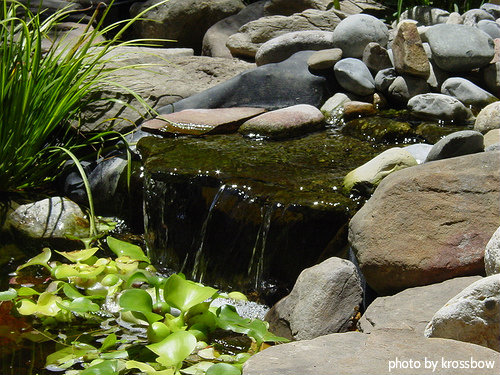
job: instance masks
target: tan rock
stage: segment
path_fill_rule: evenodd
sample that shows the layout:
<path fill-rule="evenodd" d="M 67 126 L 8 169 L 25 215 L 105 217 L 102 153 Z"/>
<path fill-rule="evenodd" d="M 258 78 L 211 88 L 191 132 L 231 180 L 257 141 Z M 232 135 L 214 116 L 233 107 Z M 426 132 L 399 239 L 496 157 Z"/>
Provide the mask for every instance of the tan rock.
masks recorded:
<path fill-rule="evenodd" d="M 397 72 L 401 74 L 407 74 L 427 79 L 430 74 L 430 66 L 427 55 L 424 49 L 415 21 L 405 20 L 398 24 L 397 33 L 392 45 L 394 65 Z"/>

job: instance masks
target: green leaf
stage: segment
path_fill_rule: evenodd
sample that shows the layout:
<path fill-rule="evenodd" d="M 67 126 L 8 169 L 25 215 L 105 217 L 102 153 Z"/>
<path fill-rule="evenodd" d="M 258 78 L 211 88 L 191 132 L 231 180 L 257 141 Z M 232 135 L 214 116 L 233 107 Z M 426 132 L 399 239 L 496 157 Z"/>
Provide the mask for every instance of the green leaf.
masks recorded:
<path fill-rule="evenodd" d="M 46 359 L 46 367 L 53 368 L 58 368 L 59 370 L 53 370 L 56 371 L 60 371 L 66 369 L 70 367 L 74 364 L 81 361 L 81 358 L 85 356 L 91 358 L 93 357 L 96 358 L 98 353 L 97 349 L 91 345 L 82 343 L 77 343 L 72 346 L 66 347 L 49 355 Z"/>
<path fill-rule="evenodd" d="M 230 364 L 224 363 L 218 363 L 213 365 L 206 371 L 206 375 L 241 375 L 241 373 L 240 369 Z"/>
<path fill-rule="evenodd" d="M 204 361 L 196 363 L 196 364 L 186 368 L 180 370 L 181 373 L 187 375 L 194 375 L 203 374 L 214 364 L 211 362 Z"/>
<path fill-rule="evenodd" d="M 79 292 L 76 288 L 71 285 L 72 284 L 65 283 L 63 287 L 63 291 L 66 296 L 71 299 L 82 298 L 80 297 L 85 297 L 84 295 Z"/>
<path fill-rule="evenodd" d="M 106 360 L 100 363 L 89 367 L 81 372 L 80 375 L 117 375 L 118 373 L 118 361 L 116 360 Z"/>
<path fill-rule="evenodd" d="M 177 308 L 183 312 L 185 312 L 194 306 L 206 300 L 214 295 L 217 291 L 216 289 L 198 284 L 192 281 L 188 281 L 173 273 L 166 281 L 164 288 L 164 296 L 165 300 L 168 304 Z"/>
<path fill-rule="evenodd" d="M 111 333 L 111 334 L 107 336 L 105 340 L 103 342 L 100 349 L 101 352 L 105 351 L 112 347 L 116 345 L 117 341 L 117 338 L 115 333 Z"/>
<path fill-rule="evenodd" d="M 26 287 L 22 287 L 18 289 L 17 292 L 19 296 L 25 296 L 40 295 L 41 293 L 32 288 Z"/>
<path fill-rule="evenodd" d="M 143 261 L 148 263 L 152 263 L 151 262 L 148 257 L 144 254 L 142 250 L 139 246 L 123 241 L 114 238 L 108 235 L 107 239 L 107 243 L 109 247 L 118 257 L 127 256 L 134 260 Z"/>
<path fill-rule="evenodd" d="M 192 352 L 195 349 L 197 341 L 194 335 L 185 331 L 179 331 L 171 334 L 160 342 L 145 346 L 158 355 L 157 362 L 167 367 L 171 366 L 180 367 L 182 361 L 188 357 Z"/>
<path fill-rule="evenodd" d="M 232 299 L 237 300 L 248 301 L 248 299 L 243 293 L 235 291 L 228 293 L 228 297 Z"/>
<path fill-rule="evenodd" d="M 62 298 L 53 294 L 48 292 L 43 292 L 39 297 L 37 302 L 35 303 L 30 300 L 25 299 L 21 300 L 21 304 L 18 308 L 18 312 L 23 315 L 34 315 L 55 316 L 61 309 L 58 305 L 62 300 Z"/>
<path fill-rule="evenodd" d="M 97 265 L 75 264 L 61 264 L 54 269 L 54 276 L 58 279 L 63 279 L 67 278 L 76 277 L 83 279 L 92 279 L 96 277 L 104 271 L 106 266 L 104 265 L 97 266 Z"/>
<path fill-rule="evenodd" d="M 121 295 L 119 299 L 119 305 L 126 311 L 130 311 L 142 313 L 146 319 L 150 324 L 163 318 L 161 315 L 156 314 L 152 312 L 153 306 L 153 302 L 151 297 L 148 292 L 142 289 L 126 289 Z"/>
<path fill-rule="evenodd" d="M 138 369 L 142 372 L 146 373 L 148 375 L 174 375 L 175 371 L 173 368 L 159 371 L 156 370 L 151 366 L 143 362 L 133 361 L 127 361 L 126 364 L 126 368 L 129 369 Z"/>
<path fill-rule="evenodd" d="M 167 336 L 171 334 L 171 331 L 165 323 L 161 322 L 154 322 L 148 327 L 147 334 L 148 340 L 154 343 L 159 342 L 166 338 Z"/>
<path fill-rule="evenodd" d="M 80 297 L 70 301 L 62 301 L 61 303 L 57 303 L 58 306 L 64 309 L 69 311 L 78 313 L 95 312 L 101 310 L 98 304 L 94 303 L 89 299 L 85 297 Z"/>
<path fill-rule="evenodd" d="M 85 261 L 92 257 L 92 256 L 100 249 L 96 247 L 87 249 L 68 252 L 61 252 L 56 250 L 57 253 L 63 256 L 67 259 L 74 263 L 84 262 Z"/>
<path fill-rule="evenodd" d="M 16 290 L 12 288 L 10 288 L 6 291 L 0 292 L 0 302 L 3 301 L 10 301 L 17 297 L 18 294 Z"/>
<path fill-rule="evenodd" d="M 17 268 L 16 271 L 17 272 L 26 267 L 36 265 L 41 265 L 49 269 L 48 262 L 50 260 L 51 256 L 51 250 L 48 248 L 44 248 L 40 254 L 30 259 L 25 263 Z"/>

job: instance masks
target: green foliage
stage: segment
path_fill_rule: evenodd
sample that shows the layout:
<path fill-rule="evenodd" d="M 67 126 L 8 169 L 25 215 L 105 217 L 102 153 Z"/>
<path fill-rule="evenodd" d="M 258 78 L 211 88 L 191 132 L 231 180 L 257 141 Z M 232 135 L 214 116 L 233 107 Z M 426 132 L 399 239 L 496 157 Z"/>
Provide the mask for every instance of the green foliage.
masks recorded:
<path fill-rule="evenodd" d="M 48 356 L 46 362 L 48 368 L 73 375 L 104 374 L 137 374 L 138 369 L 141 373 L 154 375 L 205 374 L 241 374 L 241 365 L 253 353 L 260 350 L 263 343 L 288 341 L 269 333 L 267 323 L 257 319 L 247 319 L 240 317 L 233 306 L 227 305 L 218 308 L 210 306 L 214 298 L 226 298 L 213 288 L 188 280 L 181 274 L 174 274 L 166 278 L 156 273 L 148 258 L 139 247 L 108 236 L 106 241 L 117 258 L 98 257 L 99 247 L 69 252 L 56 252 L 66 263 L 52 259 L 52 252 L 47 249 L 17 268 L 19 278 L 36 267 L 50 275 L 48 281 L 32 288 L 19 286 L 0 293 L 0 301 L 13 301 L 16 313 L 34 317 L 43 326 L 43 334 L 48 337 L 66 337 L 67 322 L 73 324 L 91 323 L 100 328 L 92 334 L 81 332 L 79 338 L 62 341 L 63 348 Z M 254 343 L 249 352 L 225 354 L 216 351 L 209 340 L 213 332 L 230 331 L 248 336 Z M 235 297 L 244 298 L 241 293 L 232 293 Z M 142 334 L 131 334 L 140 330 Z"/>

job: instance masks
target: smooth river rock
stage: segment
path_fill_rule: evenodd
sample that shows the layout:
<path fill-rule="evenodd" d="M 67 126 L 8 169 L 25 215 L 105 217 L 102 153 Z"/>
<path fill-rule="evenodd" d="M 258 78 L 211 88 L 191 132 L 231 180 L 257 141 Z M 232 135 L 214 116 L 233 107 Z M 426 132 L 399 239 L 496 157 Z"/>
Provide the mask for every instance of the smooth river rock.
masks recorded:
<path fill-rule="evenodd" d="M 486 247 L 484 257 L 486 274 L 489 276 L 495 274 L 500 274 L 500 226 L 495 232 L 489 241 Z"/>
<path fill-rule="evenodd" d="M 485 273 L 483 259 L 485 246 L 498 226 L 498 213 L 500 209 L 500 152 L 486 152 L 422 164 L 393 173 L 383 180 L 372 196 L 351 220 L 349 228 L 349 239 L 361 269 L 369 285 L 380 294 L 393 293 L 409 287 L 431 284 L 455 277 Z"/>
<path fill-rule="evenodd" d="M 452 96 L 461 101 L 464 105 L 478 108 L 482 108 L 498 100 L 498 98 L 465 78 L 457 77 L 452 77 L 444 81 L 441 87 L 441 93 L 443 94 Z"/>
<path fill-rule="evenodd" d="M 464 124 L 473 119 L 472 112 L 459 100 L 451 96 L 442 94 L 427 93 L 413 96 L 408 102 L 408 109 L 417 117 L 424 119 L 449 122 L 452 121 L 460 124 Z"/>
<path fill-rule="evenodd" d="M 375 90 L 375 82 L 368 68 L 361 60 L 354 58 L 344 58 L 336 63 L 334 67 L 335 76 L 339 84 L 345 89 L 355 94 L 362 96 L 373 94 Z"/>
<path fill-rule="evenodd" d="M 479 132 L 471 130 L 464 130 L 449 134 L 437 142 L 432 148 L 427 156 L 425 162 L 426 162 L 455 157 L 484 151 L 484 136 Z"/>

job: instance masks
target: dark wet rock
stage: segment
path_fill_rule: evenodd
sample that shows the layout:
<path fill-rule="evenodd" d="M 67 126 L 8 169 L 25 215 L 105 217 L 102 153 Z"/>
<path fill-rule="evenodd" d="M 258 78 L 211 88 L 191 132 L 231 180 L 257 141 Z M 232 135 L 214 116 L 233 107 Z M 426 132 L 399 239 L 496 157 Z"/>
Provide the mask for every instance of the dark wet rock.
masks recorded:
<path fill-rule="evenodd" d="M 418 287 L 409 288 L 392 296 L 380 297 L 376 298 L 369 306 L 359 321 L 359 325 L 362 332 L 369 333 L 381 329 L 398 329 L 409 330 L 422 337 L 427 324 L 438 310 L 452 298 L 474 282 L 481 279 L 481 276 L 469 276 L 467 277 L 459 277 L 439 283 Z"/>
<path fill-rule="evenodd" d="M 342 129 L 342 133 L 353 136 L 359 139 L 366 140 L 378 143 L 381 142 L 402 142 L 406 139 L 410 138 L 415 134 L 409 123 L 382 117 L 366 117 L 349 121 Z"/>
<path fill-rule="evenodd" d="M 380 294 L 393 293 L 409 287 L 425 285 L 460 276 L 484 273 L 483 255 L 486 244 L 498 226 L 498 213 L 500 209 L 500 154 L 496 152 L 485 152 L 422 164 L 393 173 L 383 180 L 372 196 L 350 221 L 349 239 L 361 269 L 369 285 Z"/>
<path fill-rule="evenodd" d="M 427 79 L 430 73 L 430 65 L 417 29 L 416 23 L 413 21 L 403 21 L 398 24 L 397 32 L 392 44 L 394 66 L 397 72 L 401 75 L 407 74 Z"/>
<path fill-rule="evenodd" d="M 479 132 L 470 130 L 461 131 L 452 133 L 443 138 L 433 146 L 426 158 L 426 162 L 466 155 L 484 151 L 484 142 L 483 135 Z"/>
<path fill-rule="evenodd" d="M 365 14 L 356 14 L 343 19 L 333 31 L 333 41 L 335 46 L 342 49 L 344 57 L 362 58 L 364 49 L 368 43 L 375 42 L 379 44 L 383 47 L 387 47 L 388 37 L 388 28 L 382 21 L 372 16 Z"/>
<path fill-rule="evenodd" d="M 171 47 L 186 47 L 193 48 L 198 54 L 201 50 L 203 37 L 207 30 L 217 22 L 242 10 L 245 6 L 241 0 L 217 0 L 213 1 L 199 0 L 170 0 L 147 12 L 141 17 L 141 21 L 136 21 L 134 25 L 134 32 L 137 38 L 174 40 L 174 42 L 163 42 Z M 144 2 L 137 2 L 133 4 L 130 9 L 131 16 L 134 17 L 153 5 L 161 2 L 158 0 L 149 0 Z"/>
<path fill-rule="evenodd" d="M 481 5 L 480 9 L 484 10 L 491 14 L 492 15 L 494 19 L 496 19 L 500 18 L 500 5 L 498 4 L 489 3 L 485 3 Z"/>
<path fill-rule="evenodd" d="M 473 119 L 473 116 L 470 110 L 463 105 L 459 100 L 449 95 L 429 93 L 415 96 L 408 101 L 408 108 L 416 116 L 423 119 L 430 119 L 438 121 L 452 121 L 458 123 L 464 124 Z"/>
<path fill-rule="evenodd" d="M 284 108 L 261 114 L 244 122 L 239 129 L 239 133 L 249 136 L 265 137 L 272 139 L 282 139 L 289 138 L 305 134 L 319 129 L 324 126 L 324 117 L 320 110 L 313 106 L 305 104 L 301 104 Z"/>
<path fill-rule="evenodd" d="M 467 106 L 471 106 L 477 108 L 482 108 L 493 102 L 498 101 L 498 98 L 497 98 L 485 90 L 464 78 L 456 77 L 452 77 L 443 82 L 441 89 L 441 93 L 444 94 L 449 95 L 459 100 Z"/>
<path fill-rule="evenodd" d="M 485 83 L 486 87 L 492 93 L 498 97 L 500 96 L 500 61 L 495 62 L 489 65 L 483 69 L 483 79 Z"/>
<path fill-rule="evenodd" d="M 256 65 L 259 66 L 271 63 L 277 63 L 285 60 L 297 52 L 306 50 L 315 51 L 331 48 L 333 47 L 332 38 L 332 33 L 327 31 L 314 31 L 301 31 L 286 33 L 270 40 L 260 46 L 255 56 Z"/>
<path fill-rule="evenodd" d="M 159 116 L 142 124 L 141 129 L 144 131 L 165 136 L 184 135 L 196 135 L 233 133 L 237 131 L 241 124 L 250 118 L 261 114 L 266 111 L 262 108 L 240 107 L 234 108 L 204 109 L 189 109 L 169 114 Z"/>
<path fill-rule="evenodd" d="M 172 105 L 159 108 L 158 113 L 163 114 L 180 111 L 185 109 L 204 108 L 222 108 L 243 106 L 248 107 L 259 107 L 271 110 L 299 104 L 309 104 L 319 108 L 329 96 L 330 85 L 325 77 L 311 74 L 308 69 L 307 61 L 313 52 L 309 51 L 301 51 L 281 63 L 269 64 L 247 71 L 227 81 L 200 93 L 179 101 Z"/>
<path fill-rule="evenodd" d="M 288 0 L 268 0 L 265 8 L 266 12 L 273 14 L 286 15 L 290 15 L 304 11 L 308 9 L 326 10 L 327 7 L 331 0 L 296 0 L 292 1 Z"/>
<path fill-rule="evenodd" d="M 357 332 L 337 333 L 319 337 L 312 340 L 299 341 L 271 347 L 251 357 L 244 365 L 242 375 L 330 375 L 334 373 L 340 375 L 374 374 L 381 375 L 397 374 L 428 375 L 433 371 L 425 367 L 424 358 L 435 363 L 440 375 L 474 375 L 478 373 L 477 368 L 470 369 L 443 368 L 442 361 L 459 361 L 470 360 L 471 356 L 475 361 L 481 361 L 484 367 L 484 361 L 493 362 L 495 368 L 483 369 L 481 373 L 485 375 L 496 375 L 498 372 L 499 354 L 493 350 L 472 344 L 446 339 L 428 339 L 411 333 L 407 330 L 381 330 L 368 334 Z M 410 373 L 407 369 L 396 369 L 396 357 L 401 361 L 419 361 L 420 369 L 413 368 Z M 392 364 L 394 368 L 388 368 Z"/>
<path fill-rule="evenodd" d="M 330 32 L 339 24 L 341 20 L 334 12 L 309 9 L 301 13 L 294 14 L 290 16 L 282 16 L 278 15 L 262 17 L 259 19 L 250 22 L 242 26 L 237 33 L 230 36 L 227 42 L 227 46 L 230 50 L 233 56 L 253 59 L 262 44 L 276 37 L 290 32 L 312 30 L 320 30 Z"/>
<path fill-rule="evenodd" d="M 447 338 L 480 345 L 494 350 L 500 353 L 500 274 L 496 274 L 481 279 L 468 286 L 462 291 L 447 302 L 440 310 L 436 312 L 427 326 L 425 332 L 425 337 L 440 338 Z"/>
<path fill-rule="evenodd" d="M 247 23 L 265 16 L 264 7 L 268 0 L 260 0 L 247 6 L 236 14 L 225 18 L 212 26 L 208 29 L 203 38 L 202 45 L 202 55 L 217 57 L 231 58 L 232 54 L 226 45 L 227 39 L 233 34 L 237 33 L 240 27 Z"/>
<path fill-rule="evenodd" d="M 282 299 L 270 309 L 265 318 L 270 324 L 269 328 L 271 332 L 290 339 L 305 340 L 332 333 L 349 331 L 353 325 L 353 318 L 357 313 L 362 302 L 362 291 L 361 282 L 354 264 L 347 260 L 332 257 L 315 266 L 308 268 L 301 272 L 290 294 Z"/>
<path fill-rule="evenodd" d="M 378 91 L 386 93 L 389 88 L 394 81 L 397 77 L 398 76 L 394 68 L 388 68 L 378 72 L 375 77 L 375 86 Z"/>
<path fill-rule="evenodd" d="M 310 69 L 313 70 L 323 70 L 333 68 L 336 63 L 342 59 L 342 50 L 338 48 L 333 48 L 331 49 L 326 49 L 318 51 L 311 55 L 307 62 Z"/>
<path fill-rule="evenodd" d="M 494 44 L 492 39 L 486 34 L 477 28 L 470 26 L 462 25 L 440 24 L 431 27 L 425 31 L 425 36 L 431 48 L 433 61 L 442 69 L 449 72 L 467 72 L 476 68 L 480 68 L 489 64 L 494 55 Z"/>
<path fill-rule="evenodd" d="M 404 12 L 401 15 L 400 20 L 410 19 L 417 21 L 419 25 L 429 26 L 443 23 L 447 22 L 449 16 L 449 12 L 438 8 L 434 8 L 429 6 L 416 6 Z"/>
<path fill-rule="evenodd" d="M 484 259 L 485 263 L 485 267 L 486 275 L 491 276 L 489 275 L 500 274 L 500 227 L 498 228 L 488 242 L 487 246 L 486 246 Z"/>
<path fill-rule="evenodd" d="M 429 92 L 429 86 L 425 79 L 407 75 L 405 76 L 397 76 L 390 85 L 388 89 L 388 95 L 390 100 L 393 100 L 396 105 L 406 105 L 409 100 L 417 96 Z"/>
<path fill-rule="evenodd" d="M 392 67 L 392 63 L 387 50 L 379 44 L 375 42 L 369 42 L 366 46 L 363 52 L 362 60 L 369 69 L 373 72 L 377 72 L 384 69 L 390 68 Z"/>
<path fill-rule="evenodd" d="M 363 96 L 373 94 L 375 90 L 375 82 L 367 66 L 360 60 L 353 58 L 345 58 L 336 63 L 334 67 L 335 76 L 339 84 L 345 89 L 355 94 Z"/>

